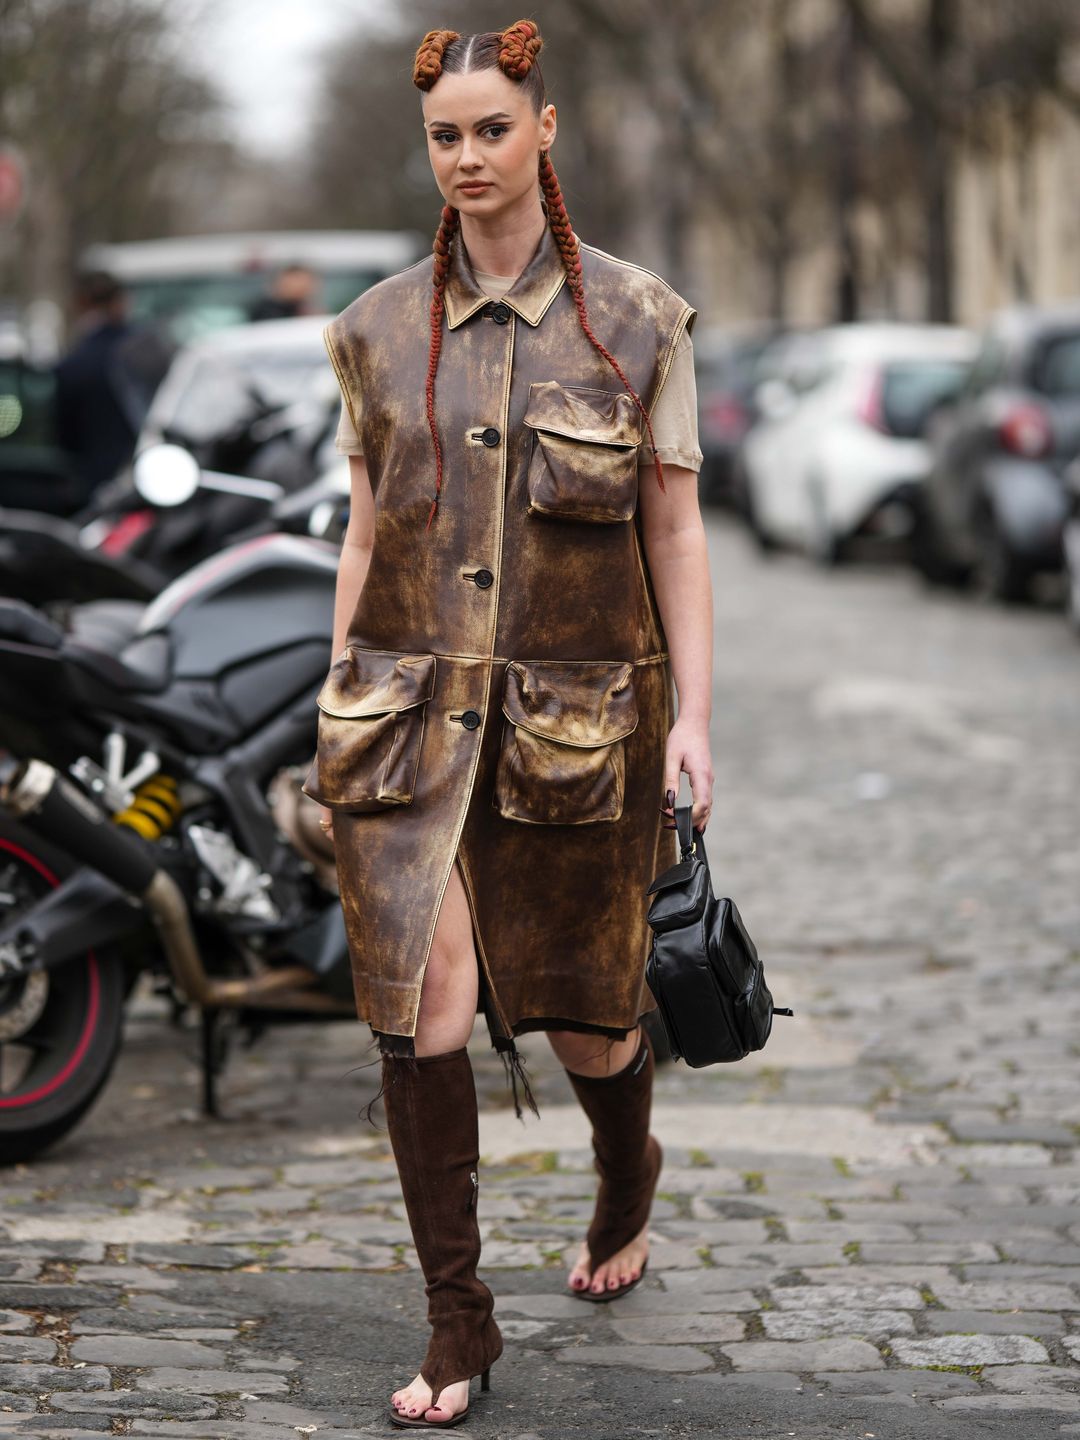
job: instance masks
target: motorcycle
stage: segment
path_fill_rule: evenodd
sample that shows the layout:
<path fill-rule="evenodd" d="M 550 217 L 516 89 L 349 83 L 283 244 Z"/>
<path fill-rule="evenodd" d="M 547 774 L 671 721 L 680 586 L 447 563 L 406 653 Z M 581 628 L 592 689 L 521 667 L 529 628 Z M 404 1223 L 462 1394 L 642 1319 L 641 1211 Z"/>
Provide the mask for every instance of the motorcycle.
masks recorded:
<path fill-rule="evenodd" d="M 120 474 L 99 488 L 81 512 L 67 518 L 30 510 L 0 508 L 0 592 L 40 606 L 64 602 L 82 605 L 94 600 L 150 600 L 172 579 L 234 539 L 274 529 L 291 533 L 326 533 L 325 503 L 348 495 L 347 468 L 327 443 L 322 407 L 310 399 L 279 407 L 263 401 L 222 434 L 194 443 L 173 430 L 148 444 Z M 196 458 L 200 468 L 200 481 L 186 490 L 176 488 L 177 467 L 169 468 L 166 453 L 175 450 Z"/>
<path fill-rule="evenodd" d="M 0 599 L 0 1102 L 0 1164 L 25 1160 L 72 1130 L 102 1091 L 121 1047 L 125 999 L 147 968 L 181 1005 L 200 1011 L 204 1111 L 217 1114 L 217 1081 L 225 1060 L 222 1019 L 229 1015 L 254 1038 L 273 1023 L 355 1018 L 352 980 L 332 850 L 318 826 L 318 807 L 299 789 L 316 744 L 316 694 L 327 670 L 339 549 L 328 540 L 273 532 L 246 537 L 194 567 L 120 623 L 65 627 L 20 599 Z M 141 481 L 165 499 L 199 483 L 197 461 L 170 446 L 146 453 Z"/>

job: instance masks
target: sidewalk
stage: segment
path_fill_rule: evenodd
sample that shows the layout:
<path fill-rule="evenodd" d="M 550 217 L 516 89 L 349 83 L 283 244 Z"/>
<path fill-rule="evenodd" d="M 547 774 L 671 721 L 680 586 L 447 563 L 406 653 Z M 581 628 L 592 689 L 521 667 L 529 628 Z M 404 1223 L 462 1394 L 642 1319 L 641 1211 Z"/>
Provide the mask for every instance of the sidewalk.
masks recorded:
<path fill-rule="evenodd" d="M 1080 792 L 1080 647 L 1054 614 L 984 610 L 954 596 L 928 598 L 906 573 L 842 571 L 827 578 L 795 558 L 764 566 L 725 523 L 712 529 L 718 583 L 717 802 L 707 838 L 715 881 L 735 895 L 763 956 L 776 1001 L 795 1006 L 761 1054 L 729 1068 L 657 1067 L 653 1128 L 666 1147 L 645 1284 L 615 1305 L 585 1305 L 564 1292 L 565 1274 L 591 1214 L 594 1183 L 586 1123 L 543 1035 L 521 1041 L 542 1115 L 515 1119 L 500 1066 L 479 1027 L 471 1047 L 481 1098 L 483 1272 L 508 1346 L 460 1434 L 521 1440 L 711 1435 L 733 1440 L 1080 1435 L 1080 855 L 1075 798 Z M 195 1116 L 194 1033 L 169 1031 L 153 1002 L 140 1003 L 108 1096 L 69 1142 L 4 1180 L 0 1214 L 0 1429 L 30 1436 L 338 1437 L 397 1434 L 381 1420 L 390 1392 L 413 1376 L 426 1343 L 425 1302 L 386 1136 L 357 1117 L 377 1083 L 366 1027 L 298 1027 L 271 1033 L 252 1051 L 237 1050 L 223 1086 L 223 1122 Z"/>

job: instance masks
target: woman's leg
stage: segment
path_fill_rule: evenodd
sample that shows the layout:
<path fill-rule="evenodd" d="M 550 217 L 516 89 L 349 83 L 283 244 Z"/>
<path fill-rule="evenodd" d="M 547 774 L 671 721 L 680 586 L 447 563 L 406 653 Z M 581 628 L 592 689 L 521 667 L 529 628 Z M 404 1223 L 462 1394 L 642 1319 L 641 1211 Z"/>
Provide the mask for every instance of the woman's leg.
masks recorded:
<path fill-rule="evenodd" d="M 415 1055 L 442 1053 L 466 1045 L 471 1037 L 476 1017 L 478 996 L 478 965 L 473 936 L 471 915 L 460 870 L 455 861 L 442 901 L 422 986 L 415 1040 Z"/>
<path fill-rule="evenodd" d="M 459 870 L 455 863 L 442 902 L 422 986 L 415 1039 L 415 1062 L 385 1056 L 383 1065 L 396 1068 L 386 1079 L 384 1104 L 412 1232 L 425 1278 L 433 1336 L 425 1366 L 433 1384 L 419 1374 L 391 1397 L 396 1409 L 409 1416 L 444 1421 L 468 1406 L 468 1378 L 442 1384 L 438 1376 L 492 1363 L 501 1347 L 489 1291 L 474 1274 L 480 1251 L 475 1202 L 478 1161 L 478 1124 L 475 1090 L 466 1046 L 474 1025 L 478 994 L 478 974 L 469 907 Z"/>
<path fill-rule="evenodd" d="M 610 1041 L 604 1036 L 566 1031 L 547 1031 L 553 1050 L 568 1073 L 573 1089 L 593 1125 L 593 1146 L 600 1183 L 596 1215 L 567 1279 L 571 1288 L 599 1294 L 639 1278 L 648 1253 L 648 1212 L 658 1172 L 659 1145 L 649 1134 L 654 1059 L 647 1030 L 639 1025 L 621 1041 Z"/>

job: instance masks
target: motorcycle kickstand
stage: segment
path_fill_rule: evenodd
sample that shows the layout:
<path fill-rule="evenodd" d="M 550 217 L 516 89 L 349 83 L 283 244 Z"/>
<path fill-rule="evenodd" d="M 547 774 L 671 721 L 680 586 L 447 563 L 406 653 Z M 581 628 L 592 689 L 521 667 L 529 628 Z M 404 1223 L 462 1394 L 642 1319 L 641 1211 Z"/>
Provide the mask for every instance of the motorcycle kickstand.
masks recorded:
<path fill-rule="evenodd" d="M 200 1012 L 201 1030 L 201 1058 L 203 1114 L 213 1118 L 220 1118 L 217 1094 L 217 1078 L 224 1070 L 227 1057 L 228 1037 L 222 1026 L 222 1011 L 216 1007 L 203 1007 Z"/>

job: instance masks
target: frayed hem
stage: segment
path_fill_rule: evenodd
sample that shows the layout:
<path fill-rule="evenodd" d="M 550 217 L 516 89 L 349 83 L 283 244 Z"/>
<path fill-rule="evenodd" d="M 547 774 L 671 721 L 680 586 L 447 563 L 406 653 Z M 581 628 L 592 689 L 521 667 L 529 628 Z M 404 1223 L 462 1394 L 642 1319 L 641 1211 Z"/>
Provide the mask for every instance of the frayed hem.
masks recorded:
<path fill-rule="evenodd" d="M 500 1037 L 495 1038 L 495 1048 L 503 1063 L 507 1078 L 511 1085 L 514 1109 L 517 1118 L 523 1120 L 524 1114 L 519 1101 L 517 1083 L 520 1078 L 526 1102 L 535 1115 L 540 1119 L 540 1113 L 531 1088 L 525 1066 L 525 1058 L 517 1048 L 513 1037 Z"/>
<path fill-rule="evenodd" d="M 372 1030 L 373 1039 L 368 1048 L 379 1046 L 379 1054 L 366 1064 L 354 1067 L 344 1073 L 349 1074 L 355 1070 L 370 1068 L 374 1065 L 381 1065 L 381 1081 L 378 1091 L 363 1108 L 356 1115 L 375 1129 L 380 1129 L 372 1114 L 373 1109 L 386 1093 L 388 1076 L 392 1073 L 386 1061 L 390 1060 L 411 1066 L 413 1073 L 417 1073 L 417 1060 L 414 1050 L 414 1039 L 410 1036 L 400 1036 Z M 390 1083 L 395 1083 L 397 1076 L 396 1070 Z"/>

